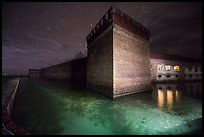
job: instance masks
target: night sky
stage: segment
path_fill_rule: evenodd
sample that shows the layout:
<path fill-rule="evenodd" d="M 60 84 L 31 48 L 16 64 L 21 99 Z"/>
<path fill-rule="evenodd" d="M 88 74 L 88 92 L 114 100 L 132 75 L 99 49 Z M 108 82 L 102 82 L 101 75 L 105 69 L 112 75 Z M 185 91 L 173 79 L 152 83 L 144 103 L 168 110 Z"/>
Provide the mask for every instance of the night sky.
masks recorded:
<path fill-rule="evenodd" d="M 13 74 L 24 75 L 28 74 L 28 68 L 41 68 L 71 60 L 77 58 L 86 56 L 86 37 L 105 13 L 112 5 L 115 6 L 125 13 L 151 30 L 150 46 L 151 52 L 155 52 L 171 54 L 176 54 L 188 57 L 202 58 L 202 3 L 171 3 L 167 2 L 159 3 L 154 2 L 150 3 L 138 3 L 122 2 L 116 3 L 110 2 L 98 3 L 100 2 L 92 3 L 68 3 L 61 2 L 59 3 L 3 3 L 2 6 L 2 74 L 6 74 L 13 75 Z"/>

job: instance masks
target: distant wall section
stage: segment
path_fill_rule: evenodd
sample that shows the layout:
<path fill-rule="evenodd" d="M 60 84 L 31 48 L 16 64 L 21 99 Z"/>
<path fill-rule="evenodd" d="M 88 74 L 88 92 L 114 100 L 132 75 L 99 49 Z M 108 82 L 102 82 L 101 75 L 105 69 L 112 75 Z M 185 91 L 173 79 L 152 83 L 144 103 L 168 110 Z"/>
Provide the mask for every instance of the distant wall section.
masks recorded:
<path fill-rule="evenodd" d="M 60 64 L 54 65 L 46 68 L 38 69 L 29 69 L 29 77 L 32 78 L 39 78 L 56 79 L 64 79 L 70 82 L 71 83 L 75 84 L 84 85 L 86 84 L 86 79 L 87 73 L 86 75 L 87 69 L 87 57 L 83 58 L 77 59 L 71 61 Z"/>
<path fill-rule="evenodd" d="M 39 78 L 40 76 L 40 69 L 29 69 L 29 74 L 28 74 L 30 78 Z"/>

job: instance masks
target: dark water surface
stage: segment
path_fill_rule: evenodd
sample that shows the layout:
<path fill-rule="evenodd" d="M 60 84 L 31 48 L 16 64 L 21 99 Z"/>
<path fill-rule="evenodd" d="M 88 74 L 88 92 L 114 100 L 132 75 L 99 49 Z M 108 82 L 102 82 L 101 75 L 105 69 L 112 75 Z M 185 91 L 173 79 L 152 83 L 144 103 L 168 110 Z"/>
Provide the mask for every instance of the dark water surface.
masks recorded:
<path fill-rule="evenodd" d="M 95 92 L 82 88 L 71 87 L 65 82 L 35 79 L 21 79 L 14 104 L 12 115 L 13 120 L 32 134 L 48 135 L 57 134 L 201 134 L 202 126 L 202 82 L 191 82 L 179 84 L 174 83 L 164 84 L 158 83 L 153 85 L 153 91 L 143 92 L 111 100 Z"/>

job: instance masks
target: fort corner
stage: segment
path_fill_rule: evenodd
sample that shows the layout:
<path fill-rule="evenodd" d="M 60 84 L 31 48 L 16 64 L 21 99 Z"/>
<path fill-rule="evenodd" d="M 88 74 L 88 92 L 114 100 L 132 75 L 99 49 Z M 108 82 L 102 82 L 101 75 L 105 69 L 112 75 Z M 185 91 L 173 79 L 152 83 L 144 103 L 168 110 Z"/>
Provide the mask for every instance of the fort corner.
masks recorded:
<path fill-rule="evenodd" d="M 88 58 L 87 61 L 87 86 L 92 89 L 96 90 L 109 97 L 114 98 L 120 96 L 148 90 L 151 90 L 151 83 L 150 60 L 150 50 L 149 45 L 150 31 L 142 25 L 134 20 L 130 17 L 116 8 L 115 7 L 111 7 L 94 28 L 87 37 Z"/>

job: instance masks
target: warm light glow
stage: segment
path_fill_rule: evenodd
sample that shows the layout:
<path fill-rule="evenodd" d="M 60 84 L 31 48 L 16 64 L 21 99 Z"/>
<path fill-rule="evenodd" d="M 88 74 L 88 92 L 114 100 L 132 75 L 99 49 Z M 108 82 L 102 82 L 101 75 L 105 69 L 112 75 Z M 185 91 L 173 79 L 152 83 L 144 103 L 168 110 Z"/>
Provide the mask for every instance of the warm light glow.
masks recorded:
<path fill-rule="evenodd" d="M 174 67 L 174 71 L 180 71 L 180 67 L 177 65 L 175 66 Z"/>
<path fill-rule="evenodd" d="M 173 91 L 171 90 L 167 90 L 167 100 L 168 108 L 171 109 L 172 108 L 173 100 Z"/>
<path fill-rule="evenodd" d="M 178 97 L 178 90 L 176 90 L 176 100 Z"/>
<path fill-rule="evenodd" d="M 157 71 L 161 71 L 162 70 L 162 66 L 163 65 L 159 64 L 157 66 Z"/>
<path fill-rule="evenodd" d="M 180 99 L 180 94 L 178 90 L 176 90 L 176 102 L 178 103 Z"/>
<path fill-rule="evenodd" d="M 159 108 L 163 108 L 164 106 L 164 94 L 162 90 L 158 89 L 158 106 Z"/>
<path fill-rule="evenodd" d="M 166 71 L 170 71 L 171 70 L 171 66 L 170 65 L 166 65 L 166 67 L 165 65 Z"/>

